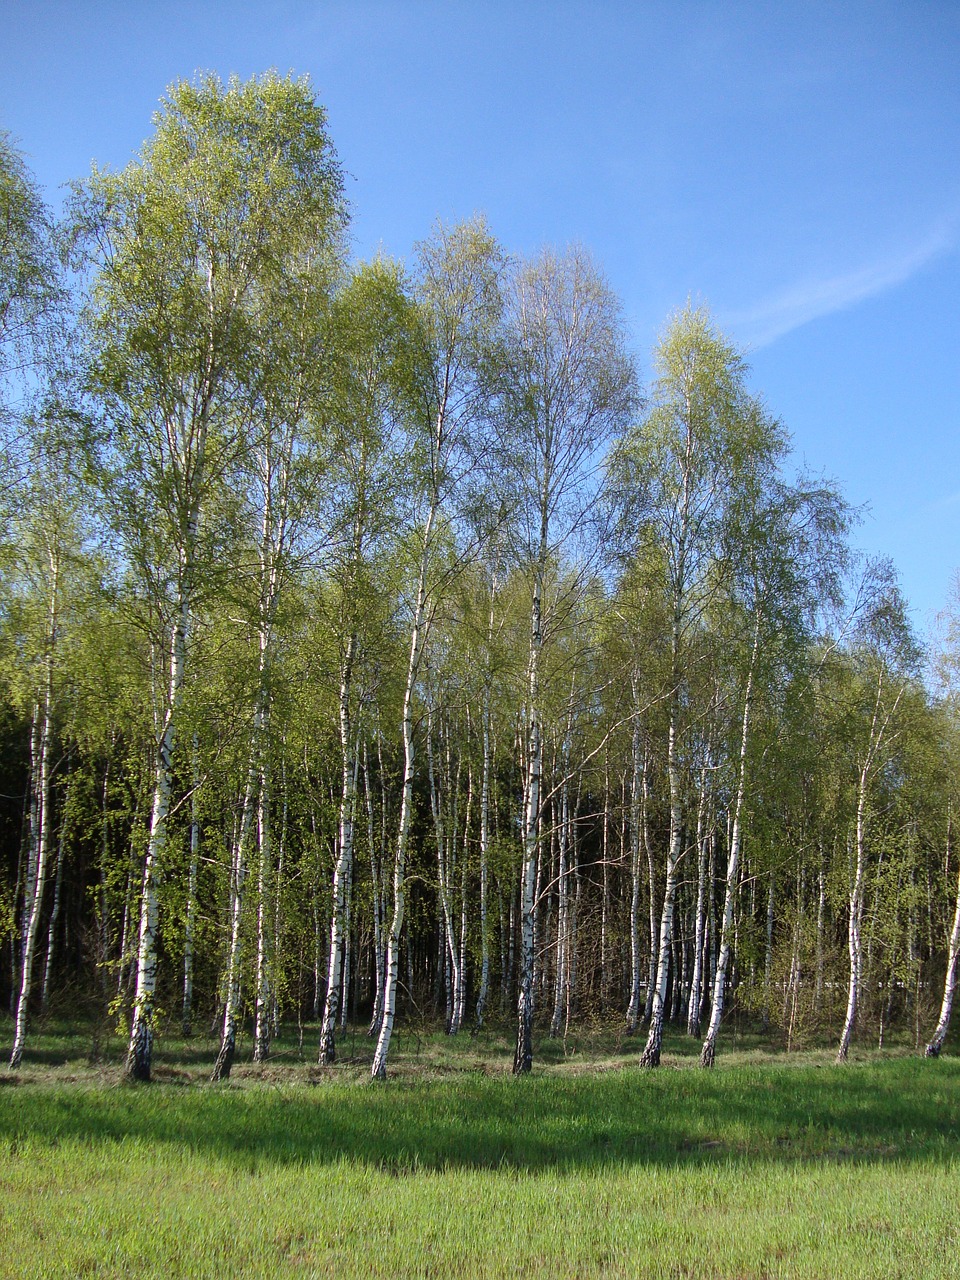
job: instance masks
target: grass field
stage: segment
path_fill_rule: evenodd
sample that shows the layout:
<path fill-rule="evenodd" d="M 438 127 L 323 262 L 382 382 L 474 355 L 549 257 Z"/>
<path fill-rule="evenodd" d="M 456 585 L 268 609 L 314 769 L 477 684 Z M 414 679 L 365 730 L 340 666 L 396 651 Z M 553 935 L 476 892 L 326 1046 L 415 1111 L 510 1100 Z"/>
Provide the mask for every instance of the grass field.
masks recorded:
<path fill-rule="evenodd" d="M 865 1053 L 841 1069 L 828 1051 L 776 1055 L 759 1042 L 742 1042 L 710 1073 L 698 1071 L 688 1042 L 671 1041 L 659 1072 L 636 1069 L 637 1044 L 605 1037 L 544 1044 L 532 1078 L 512 1079 L 507 1032 L 452 1043 L 441 1036 L 402 1035 L 392 1078 L 383 1086 L 367 1081 L 362 1036 L 353 1045 L 355 1060 L 322 1072 L 288 1040 L 265 1070 L 242 1066 L 228 1085 L 206 1084 L 215 1046 L 210 1041 L 168 1042 L 157 1056 L 157 1084 L 135 1087 L 119 1084 L 122 1044 L 100 1039 L 94 1063 L 90 1029 L 60 1025 L 33 1039 L 19 1075 L 0 1074 L 0 1274 L 7 1276 L 417 1276 L 864 1277 L 956 1277 L 960 1270 L 960 1060 L 926 1062 L 907 1052 Z M 9 1051 L 10 1025 L 0 1023 L 0 1051 Z"/>

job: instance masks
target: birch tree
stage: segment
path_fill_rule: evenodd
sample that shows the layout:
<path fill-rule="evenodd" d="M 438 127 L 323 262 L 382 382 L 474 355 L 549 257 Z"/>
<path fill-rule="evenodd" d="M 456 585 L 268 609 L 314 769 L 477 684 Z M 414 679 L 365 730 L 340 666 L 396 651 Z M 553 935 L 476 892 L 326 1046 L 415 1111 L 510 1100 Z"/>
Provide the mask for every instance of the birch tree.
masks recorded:
<path fill-rule="evenodd" d="M 846 1061 L 856 1025 L 861 997 L 863 958 L 862 932 L 867 870 L 872 787 L 877 774 L 888 759 L 890 748 L 898 733 L 897 714 L 906 689 L 909 668 L 917 663 L 917 650 L 906 620 L 904 604 L 888 565 L 877 565 L 870 607 L 865 610 L 854 638 L 850 676 L 856 716 L 854 757 L 854 819 L 846 844 L 848 867 L 848 939 L 849 977 L 846 1009 L 836 1061 Z"/>
<path fill-rule="evenodd" d="M 594 495 L 598 451 L 625 425 L 636 404 L 636 372 L 626 350 L 619 303 L 594 263 L 582 249 L 574 247 L 562 255 L 546 249 L 537 259 L 516 267 L 508 294 L 509 327 L 505 367 L 503 454 L 517 498 L 515 537 L 520 561 L 529 575 L 531 606 L 524 714 L 522 846 L 518 1022 L 513 1072 L 522 1075 L 531 1069 L 534 984 L 534 937 L 544 761 L 542 689 L 543 651 L 555 602 L 546 596 L 551 568 L 583 530 L 587 512 Z"/>
<path fill-rule="evenodd" d="M 664 560 L 665 589 L 669 605 L 670 660 L 666 699 L 668 710 L 666 766 L 669 795 L 669 829 L 657 950 L 658 956 L 647 1042 L 640 1059 L 643 1066 L 659 1066 L 678 878 L 685 828 L 683 777 L 687 732 L 688 653 L 697 630 L 721 586 L 729 561 L 724 559 L 735 492 L 759 466 L 769 465 L 780 447 L 776 433 L 771 433 L 746 390 L 746 365 L 741 355 L 715 328 L 707 312 L 689 307 L 673 316 L 657 348 L 653 405 L 643 422 L 620 443 L 611 472 L 627 520 L 633 524 L 639 547 L 651 541 L 660 547 Z"/>
<path fill-rule="evenodd" d="M 942 734 L 946 751 L 952 762 L 957 758 L 957 716 L 958 698 L 957 679 L 960 654 L 958 643 L 958 590 L 955 585 L 952 601 L 940 616 L 945 629 L 943 641 L 935 658 L 935 672 L 941 691 Z M 925 1047 L 925 1056 L 932 1059 L 939 1056 L 949 1032 L 958 977 L 960 973 L 960 874 L 958 872 L 952 924 L 947 941 L 946 967 L 939 1015 L 935 1029 Z M 945 839 L 946 851 L 946 867 L 949 871 L 954 842 L 953 796 L 948 797 Z"/>
<path fill-rule="evenodd" d="M 415 516 L 419 518 L 411 531 L 411 588 L 408 606 L 409 644 L 401 724 L 403 755 L 400 813 L 393 868 L 393 910 L 387 933 L 383 1012 L 372 1069 L 373 1078 L 384 1079 L 396 1011 L 400 943 L 405 909 L 407 855 L 413 810 L 416 757 L 414 698 L 440 596 L 466 561 L 454 550 L 444 565 L 441 551 L 455 547 L 454 513 L 470 505 L 466 482 L 482 454 L 488 394 L 486 379 L 491 340 L 499 323 L 501 254 L 498 247 L 481 219 L 449 229 L 441 227 L 419 250 L 415 286 L 424 328 L 425 356 L 419 382 L 419 405 L 410 422 L 414 430 L 411 460 L 415 466 Z"/>
<path fill-rule="evenodd" d="M 815 623 L 830 603 L 838 604 L 848 513 L 838 494 L 829 485 L 786 485 L 771 468 L 777 460 L 776 435 L 773 431 L 762 466 L 755 466 L 750 475 L 741 477 L 728 532 L 729 556 L 733 563 L 729 593 L 733 628 L 744 636 L 732 754 L 733 774 L 723 912 L 720 921 L 718 957 L 713 985 L 710 1021 L 701 1052 L 701 1066 L 713 1066 L 722 1016 L 732 942 L 734 906 L 739 884 L 754 704 L 763 686 L 770 687 L 812 644 Z M 735 653 L 736 641 L 730 636 L 726 647 Z"/>
<path fill-rule="evenodd" d="M 64 353 L 58 349 L 64 338 L 65 288 L 54 248 L 55 237 L 53 221 L 23 158 L 6 132 L 0 129 L 0 424 L 5 472 L 0 488 L 0 496 L 8 495 L 14 483 L 26 479 L 24 468 L 27 461 L 22 416 L 38 386 L 45 386 L 44 372 Z"/>
<path fill-rule="evenodd" d="M 329 379 L 329 302 L 339 266 L 336 242 L 312 246 L 296 261 L 287 264 L 279 290 L 267 281 L 250 324 L 256 345 L 250 390 L 251 426 L 235 476 L 241 510 L 242 552 L 235 592 L 256 638 L 256 664 L 249 744 L 248 782 L 244 794 L 241 838 L 235 845 L 232 875 L 233 895 L 231 942 L 221 1047 L 213 1078 L 228 1077 L 235 1044 L 240 988 L 240 928 L 248 851 L 256 827 L 256 945 L 254 1061 L 264 1061 L 269 1054 L 271 994 L 270 953 L 272 942 L 272 719 L 278 622 L 304 559 L 316 553 L 315 510 L 326 453 L 311 426 Z"/>
<path fill-rule="evenodd" d="M 21 1065 L 53 822 L 51 784 L 58 637 L 62 599 L 72 589 L 65 559 L 79 548 L 79 525 L 65 452 L 57 448 L 56 435 L 38 416 L 28 417 L 32 402 L 38 402 L 41 415 L 49 412 L 50 387 L 70 371 L 64 369 L 64 286 L 54 250 L 54 226 L 31 174 L 5 131 L 0 130 L 0 458 L 3 464 L 0 498 L 5 514 L 13 516 L 12 546 L 29 589 L 21 603 L 31 596 L 40 606 L 42 622 L 34 628 L 27 662 L 31 724 L 29 774 L 30 793 L 19 966 L 14 968 L 14 979 L 19 978 L 11 1068 Z M 58 485 L 56 452 L 63 472 Z"/>
<path fill-rule="evenodd" d="M 312 243 L 325 242 L 341 221 L 339 173 L 326 132 L 325 117 L 306 83 L 270 74 L 243 84 L 207 76 L 173 85 L 155 117 L 155 132 L 136 159 L 118 174 L 97 170 L 76 192 L 73 236 L 96 272 L 89 311 L 92 386 L 101 398 L 110 434 L 110 498 L 116 522 L 157 619 L 155 774 L 140 899 L 137 977 L 127 1069 L 131 1079 L 149 1080 L 154 1026 L 158 921 L 157 888 L 173 794 L 173 756 L 188 657 L 192 612 L 209 586 L 217 559 L 208 505 L 241 441 L 247 413 L 246 369 L 257 350 L 251 320 L 262 287 L 277 288 L 292 261 Z"/>
<path fill-rule="evenodd" d="M 338 724 L 341 760 L 339 823 L 328 946 L 327 987 L 320 1036 L 320 1062 L 333 1063 L 336 1056 L 335 1036 L 340 1009 L 348 888 L 353 869 L 361 725 L 357 723 L 358 689 L 370 691 L 370 682 L 356 679 L 370 668 L 378 649 L 377 630 L 382 640 L 383 609 L 377 607 L 377 592 L 385 587 L 382 571 L 387 540 L 395 531 L 398 498 L 399 444 L 411 406 L 418 326 L 415 312 L 398 267 L 382 258 L 357 270 L 337 300 L 334 313 L 335 371 L 328 415 L 336 455 L 331 464 L 332 493 L 337 507 L 336 546 L 327 569 L 329 614 L 337 652 L 338 684 Z M 367 752 L 364 771 L 367 806 L 372 806 Z M 372 808 L 368 814 L 369 841 L 373 857 Z"/>
<path fill-rule="evenodd" d="M 79 524 L 75 511 L 64 497 L 54 498 L 55 480 L 50 471 L 31 486 L 27 511 L 16 531 L 24 580 L 33 586 L 29 596 L 21 599 L 21 616 L 33 622 L 24 633 L 25 650 L 21 650 L 29 676 L 25 693 L 30 709 L 30 745 L 26 875 L 24 882 L 18 994 L 16 1001 L 14 1039 L 9 1064 L 13 1070 L 21 1065 L 27 1025 L 54 825 L 53 783 L 56 719 L 61 712 L 62 661 L 59 646 L 64 625 L 65 602 L 76 589 L 76 577 L 71 572 L 70 559 L 79 555 Z"/>
<path fill-rule="evenodd" d="M 924 1050 L 925 1057 L 934 1058 L 939 1056 L 946 1040 L 950 1025 L 960 963 L 960 874 L 958 880 L 952 926 L 948 940 L 944 985 L 937 1025 Z M 951 825 L 948 819 L 948 853 L 950 848 Z"/>

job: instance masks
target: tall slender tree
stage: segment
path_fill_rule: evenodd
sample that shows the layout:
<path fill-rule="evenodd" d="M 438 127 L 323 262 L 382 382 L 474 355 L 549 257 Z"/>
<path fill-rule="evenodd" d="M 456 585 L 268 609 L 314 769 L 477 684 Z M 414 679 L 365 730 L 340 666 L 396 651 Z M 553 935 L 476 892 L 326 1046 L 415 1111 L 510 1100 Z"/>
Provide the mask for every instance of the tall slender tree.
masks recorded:
<path fill-rule="evenodd" d="M 670 659 L 666 698 L 668 714 L 666 758 L 670 818 L 650 1025 L 641 1064 L 659 1066 L 680 860 L 684 852 L 685 810 L 683 777 L 689 742 L 688 690 L 690 675 L 688 661 L 697 632 L 722 586 L 737 550 L 729 545 L 737 493 L 759 472 L 771 468 L 782 452 L 782 432 L 765 418 L 746 389 L 746 366 L 742 356 L 715 328 L 707 311 L 689 306 L 672 318 L 657 348 L 653 405 L 643 422 L 622 441 L 615 456 L 612 475 L 638 547 L 652 541 L 661 548 L 669 609 Z"/>
<path fill-rule="evenodd" d="M 347 937 L 348 888 L 353 871 L 361 726 L 358 722 L 358 691 L 370 688 L 370 681 L 357 678 L 371 672 L 383 634 L 383 610 L 377 607 L 378 588 L 382 593 L 384 558 L 396 527 L 404 425 L 413 407 L 418 318 L 397 265 L 381 259 L 359 268 L 338 297 L 334 310 L 335 369 L 328 409 L 328 429 L 336 443 L 330 478 L 335 507 L 333 549 L 327 564 L 329 623 L 336 647 L 338 676 L 338 722 L 341 762 L 339 820 L 328 947 L 327 986 L 320 1037 L 320 1062 L 333 1063 L 336 1055 L 335 1037 L 341 1002 L 344 950 Z M 370 804 L 368 767 L 364 771 Z"/>
<path fill-rule="evenodd" d="M 542 680 L 545 642 L 556 601 L 547 597 L 550 570 L 565 553 L 573 553 L 575 537 L 585 534 L 586 515 L 596 494 L 597 456 L 605 444 L 624 428 L 636 405 L 636 371 L 626 349 L 619 302 L 586 252 L 575 246 L 562 255 L 546 250 L 537 259 L 518 265 L 510 281 L 503 395 L 503 455 L 517 499 L 515 533 L 518 557 L 530 579 L 530 626 L 524 709 L 522 851 L 518 1024 L 513 1072 L 523 1074 L 531 1069 L 534 988 L 536 884 L 540 851 L 544 761 Z"/>
<path fill-rule="evenodd" d="M 100 395 L 109 431 L 110 498 L 115 518 L 157 620 L 156 700 L 158 709 L 153 797 L 140 897 L 137 977 L 127 1071 L 132 1079 L 150 1079 L 158 928 L 157 886 L 174 783 L 173 758 L 188 655 L 192 613 L 214 577 L 216 525 L 210 503 L 241 443 L 250 412 L 248 367 L 258 351 L 254 319 L 262 292 L 275 291 L 309 246 L 328 243 L 342 225 L 341 178 L 326 131 L 325 117 L 307 83 L 271 74 L 245 83 L 208 76 L 172 85 L 155 118 L 155 132 L 136 160 L 118 174 L 97 171 L 77 190 L 73 213 L 75 239 L 96 271 L 89 311 L 92 387 Z"/>
<path fill-rule="evenodd" d="M 395 1018 L 401 935 L 405 911 L 407 854 L 413 813 L 416 751 L 415 734 L 415 699 L 430 633 L 442 594 L 468 561 L 456 549 L 457 536 L 465 527 L 456 519 L 469 511 L 478 461 L 483 461 L 491 342 L 499 322 L 501 254 L 484 221 L 478 220 L 449 229 L 439 226 L 433 238 L 420 246 L 414 291 L 420 305 L 424 337 L 424 356 L 419 377 L 419 403 L 411 420 L 413 431 L 411 460 L 416 481 L 415 524 L 411 532 L 411 589 L 408 610 L 410 639 L 402 711 L 403 775 L 393 874 L 393 910 L 387 934 L 383 1013 L 372 1069 L 373 1078 L 385 1079 L 387 1058 Z"/>

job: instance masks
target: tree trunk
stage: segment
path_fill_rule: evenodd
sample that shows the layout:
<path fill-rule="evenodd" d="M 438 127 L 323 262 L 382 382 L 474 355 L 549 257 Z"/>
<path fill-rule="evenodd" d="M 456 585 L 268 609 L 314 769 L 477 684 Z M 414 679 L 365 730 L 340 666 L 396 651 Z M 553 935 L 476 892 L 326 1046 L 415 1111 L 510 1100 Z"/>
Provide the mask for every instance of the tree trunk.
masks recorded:
<path fill-rule="evenodd" d="M 859 777 L 855 840 L 855 854 L 850 885 L 848 927 L 848 948 L 850 967 L 847 1007 L 837 1055 L 838 1064 L 846 1061 L 851 1043 L 858 1010 L 862 972 L 862 947 L 861 928 L 863 907 L 866 855 L 865 834 L 868 773 L 872 759 L 872 750 L 868 750 L 867 756 Z"/>
<path fill-rule="evenodd" d="M 460 983 L 454 1009 L 454 1020 L 457 1031 L 462 1027 L 466 1013 L 468 919 L 468 906 L 469 832 L 473 792 L 473 781 L 472 768 L 468 768 L 468 783 L 461 864 L 460 897 L 460 943 L 459 966 Z"/>
<path fill-rule="evenodd" d="M 816 970 L 814 992 L 814 1008 L 817 1014 L 821 1011 L 824 986 L 824 942 L 826 911 L 826 876 L 823 864 L 823 851 L 821 847 L 820 854 L 821 863 L 818 873 L 818 902 L 816 928 L 815 959 Z"/>
<path fill-rule="evenodd" d="M 659 1067 L 660 1061 L 673 925 L 678 863 L 681 855 L 682 829 L 682 808 L 680 771 L 678 757 L 678 700 L 675 691 L 671 698 L 671 715 L 668 736 L 668 774 L 670 794 L 670 831 L 657 953 L 658 957 L 647 1041 L 640 1059 L 641 1067 Z"/>
<path fill-rule="evenodd" d="M 628 1035 L 635 1035 L 639 1020 L 642 977 L 642 964 L 639 915 L 641 882 L 640 865 L 642 835 L 641 830 L 641 760 L 639 723 L 635 720 L 632 737 L 632 761 L 633 765 L 630 804 L 630 847 L 631 891 L 629 911 L 630 951 L 630 994 L 626 1017 L 626 1030 Z M 636 682 L 634 682 L 634 713 L 636 716 Z M 646 772 L 646 759 L 644 755 L 643 776 Z M 648 987 L 652 988 L 652 982 L 648 980 Z"/>
<path fill-rule="evenodd" d="M 248 862 L 248 847 L 252 831 L 257 779 L 256 759 L 252 750 L 242 808 L 240 828 L 235 837 L 231 873 L 231 936 L 227 970 L 221 1042 L 211 1079 L 215 1082 L 229 1078 L 236 1051 L 236 1036 L 240 1007 L 241 960 L 240 955 L 245 880 Z"/>
<path fill-rule="evenodd" d="M 136 975 L 133 1015 L 125 1072 L 127 1079 L 144 1082 L 150 1081 L 154 1028 L 154 999 L 156 986 L 158 905 L 157 889 L 160 866 L 166 839 L 166 825 L 170 809 L 173 778 L 173 754 L 177 716 L 183 684 L 189 617 L 189 594 L 184 590 L 181 594 L 171 636 L 169 693 L 163 726 L 158 745 L 149 836 L 142 877 Z M 184 552 L 184 579 L 189 577 L 189 556 Z"/>
<path fill-rule="evenodd" d="M 66 786 L 63 809 L 59 830 L 53 900 L 48 925 L 47 943 L 43 974 L 40 1005 L 43 1013 L 48 1011 L 56 941 L 56 931 L 60 912 L 63 868 L 66 849 L 67 817 L 70 807 L 70 798 L 73 781 L 71 774 Z M 102 974 L 102 965 L 106 957 L 104 949 L 101 945 L 97 959 L 97 970 Z"/>
<path fill-rule="evenodd" d="M 687 1034 L 692 1037 L 699 1037 L 701 1033 L 700 1017 L 703 951 L 705 931 L 707 874 L 708 860 L 707 769 L 701 773 L 701 791 L 697 825 L 698 871 L 693 950 L 693 964 L 691 976 L 687 1023 Z"/>
<path fill-rule="evenodd" d="M 181 1023 L 183 1036 L 188 1039 L 192 1034 L 194 950 L 194 941 L 197 907 L 197 880 L 199 860 L 199 831 L 198 798 L 199 783 L 198 744 L 197 735 L 193 737 L 193 756 L 188 878 L 186 912 L 184 935 L 183 977 L 183 995 Z"/>
<path fill-rule="evenodd" d="M 601 921 L 600 944 L 600 978 L 599 1001 L 601 1010 L 605 1013 L 609 991 L 609 931 L 610 897 L 609 863 L 610 795 L 609 764 L 607 751 L 604 750 L 604 781 L 602 807 L 601 850 L 602 877 Z"/>
<path fill-rule="evenodd" d="M 658 928 L 655 857 L 649 817 L 650 787 L 647 754 L 644 750 L 641 798 L 641 826 L 647 863 L 648 887 L 649 947 L 647 986 L 644 1009 L 644 1022 L 649 1026 L 652 1015 L 659 957 L 659 935 Z"/>
<path fill-rule="evenodd" d="M 540 668 L 542 644 L 542 596 L 546 570 L 546 516 L 544 512 L 539 559 L 536 567 L 531 612 L 531 625 L 528 670 L 526 755 L 523 816 L 522 820 L 523 854 L 521 886 L 520 939 L 517 1036 L 513 1067 L 514 1075 L 528 1074 L 532 1066 L 532 1031 L 534 1000 L 535 918 L 540 840 L 542 741 L 540 718 Z"/>
<path fill-rule="evenodd" d="M 567 776 L 568 762 L 565 755 L 561 765 L 564 771 L 561 790 L 558 840 L 558 861 L 557 884 L 558 897 L 556 951 L 556 968 L 554 990 L 554 1006 L 551 1020 L 550 1035 L 556 1038 L 561 1028 L 566 1001 L 569 936 L 569 917 L 570 907 L 568 857 L 569 823 L 569 788 Z"/>
<path fill-rule="evenodd" d="M 458 1012 L 461 1002 L 461 976 L 459 947 L 453 918 L 452 881 L 454 875 L 459 783 L 461 766 L 459 760 L 454 773 L 451 758 L 451 736 L 448 724 L 440 736 L 446 740 L 444 753 L 445 765 L 442 786 L 437 783 L 432 737 L 432 715 L 428 711 L 427 729 L 428 780 L 438 859 L 438 887 L 442 928 L 442 942 L 446 1004 L 446 1029 L 448 1034 L 456 1034 L 459 1029 Z"/>
<path fill-rule="evenodd" d="M 483 723 L 483 748 L 480 814 L 480 933 L 481 956 L 480 975 L 476 1006 L 476 1029 L 481 1029 L 483 1025 L 489 989 L 490 969 L 490 953 L 488 915 L 489 871 L 489 824 L 491 753 L 490 728 L 490 687 L 489 679 L 484 692 Z M 492 631 L 493 612 L 491 607 L 491 627 Z"/>
<path fill-rule="evenodd" d="M 371 1074 L 374 1079 L 386 1079 L 386 1065 L 395 1017 L 399 964 L 399 952 L 405 907 L 406 865 L 410 826 L 412 816 L 415 755 L 413 712 L 413 698 L 429 627 L 426 581 L 432 529 L 437 507 L 431 506 L 424 531 L 423 552 L 420 565 L 417 596 L 411 635 L 410 651 L 402 714 L 402 735 L 404 755 L 401 808 L 395 855 L 393 883 L 394 893 L 394 908 L 387 937 L 383 1013 Z"/>
<path fill-rule="evenodd" d="M 327 991 L 320 1037 L 320 1063 L 332 1064 L 336 1057 L 335 1038 L 339 1005 L 344 947 L 347 884 L 352 872 L 355 821 L 356 785 L 355 761 L 351 757 L 353 738 L 350 707 L 352 674 L 356 637 L 351 635 L 341 668 L 339 720 L 341 752 L 341 787 L 338 855 L 334 870 L 333 897 L 329 949 Z"/>
<path fill-rule="evenodd" d="M 775 916 L 775 876 L 771 871 L 769 879 L 765 942 L 764 985 L 764 1001 L 762 1017 L 762 1027 L 765 1032 L 769 1032 L 771 1016 L 772 984 L 773 952 L 773 940 Z"/>
<path fill-rule="evenodd" d="M 371 1019 L 367 1034 L 378 1037 L 382 1020 L 383 1004 L 385 951 L 384 940 L 383 866 L 386 848 L 385 815 L 383 821 L 383 837 L 378 844 L 376 834 L 368 746 L 365 738 L 363 752 L 363 768 L 373 903 L 373 994 Z M 382 803 L 386 806 L 385 795 Z"/>
<path fill-rule="evenodd" d="M 52 821 L 50 778 L 51 768 L 53 689 L 53 648 L 56 620 L 56 575 L 50 610 L 50 625 L 43 697 L 35 711 L 35 723 L 39 724 L 37 754 L 32 762 L 35 821 L 35 862 L 27 887 L 32 890 L 29 899 L 25 898 L 26 931 L 23 941 L 20 977 L 20 991 L 16 1009 L 14 1041 L 9 1062 L 10 1069 L 18 1069 L 21 1064 L 26 1032 L 27 1016 L 32 986 L 34 959 L 44 891 Z"/>
<path fill-rule="evenodd" d="M 717 1038 L 724 1008 L 726 976 L 730 956 L 735 902 L 738 884 L 742 823 L 742 812 L 746 783 L 746 766 L 755 665 L 759 655 L 759 619 L 755 627 L 753 647 L 745 692 L 739 757 L 737 790 L 731 826 L 723 914 L 721 923 L 719 951 L 713 989 L 711 1014 L 707 1032 L 701 1051 L 700 1065 L 707 1068 L 714 1066 Z"/>
<path fill-rule="evenodd" d="M 930 1058 L 939 1056 L 946 1038 L 950 1023 L 960 961 L 960 876 L 958 878 L 955 913 L 949 941 L 946 973 L 940 1013 L 936 1029 L 925 1049 L 925 1056 Z M 948 849 L 949 847 L 949 825 L 948 827 Z"/>
<path fill-rule="evenodd" d="M 264 708 L 262 726 L 262 746 L 260 756 L 258 808 L 258 841 L 259 849 L 257 891 L 257 947 L 253 1061 L 257 1063 L 265 1062 L 269 1057 L 271 1034 L 272 990 L 270 952 L 271 933 L 270 907 L 272 903 L 273 852 L 271 819 L 272 781 L 269 739 L 270 710 L 268 696 Z"/>
<path fill-rule="evenodd" d="M 848 905 L 848 950 L 850 966 L 847 1007 L 837 1057 L 838 1064 L 847 1060 L 858 1011 L 862 972 L 862 945 L 861 930 L 865 863 L 860 806 L 858 801 L 858 816 L 856 838 L 856 852 L 853 864 Z"/>
<path fill-rule="evenodd" d="M 882 716 L 883 671 L 881 667 L 877 680 L 877 689 L 869 737 L 858 780 L 855 840 L 856 847 L 849 900 L 848 941 L 850 968 L 847 1008 L 837 1056 L 837 1063 L 846 1062 L 856 1022 L 862 978 L 862 947 L 861 930 L 865 892 L 867 803 L 870 774 L 880 750 L 890 719 L 900 702 L 905 686 L 901 687 L 891 709 Z"/>

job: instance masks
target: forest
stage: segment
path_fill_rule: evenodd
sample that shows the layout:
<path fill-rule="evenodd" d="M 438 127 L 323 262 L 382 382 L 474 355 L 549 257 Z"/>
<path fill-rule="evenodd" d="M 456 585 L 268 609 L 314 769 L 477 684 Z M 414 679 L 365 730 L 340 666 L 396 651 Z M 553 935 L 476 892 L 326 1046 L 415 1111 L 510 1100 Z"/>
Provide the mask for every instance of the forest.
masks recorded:
<path fill-rule="evenodd" d="M 960 950 L 960 861 L 951 820 L 960 777 L 955 634 L 929 653 L 913 633 L 893 566 L 855 551 L 856 513 L 832 481 L 795 465 L 788 431 L 751 385 L 747 360 L 703 308 L 688 302 L 666 319 L 656 351 L 637 359 L 618 297 L 585 247 L 545 248 L 530 258 L 508 253 L 482 217 L 429 229 L 409 261 L 351 259 L 343 169 L 308 81 L 269 73 L 245 82 L 204 76 L 169 87 L 139 155 L 120 171 L 92 168 L 54 220 L 16 144 L 0 134 L 0 513 L 0 1004 L 9 1010 L 14 1070 L 48 1011 L 75 1010 L 124 1028 L 129 1079 L 149 1081 L 156 1037 L 210 1030 L 220 1041 L 212 1078 L 226 1080 L 240 1053 L 264 1063 L 282 1026 L 297 1026 L 306 1053 L 333 1064 L 348 1024 L 367 1034 L 372 1077 L 386 1077 L 395 1029 L 414 1019 L 466 1037 L 490 1020 L 515 1027 L 514 1073 L 529 1073 L 541 1043 L 579 1026 L 616 1025 L 635 1038 L 638 1063 L 658 1067 L 668 1024 L 695 1040 L 703 1067 L 712 1067 L 734 1010 L 792 1049 L 830 1041 L 842 1062 L 856 1039 L 906 1043 L 934 1058 L 947 1040 Z"/>

